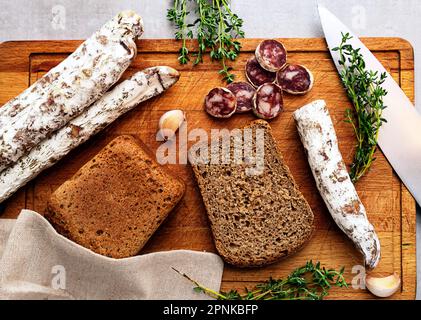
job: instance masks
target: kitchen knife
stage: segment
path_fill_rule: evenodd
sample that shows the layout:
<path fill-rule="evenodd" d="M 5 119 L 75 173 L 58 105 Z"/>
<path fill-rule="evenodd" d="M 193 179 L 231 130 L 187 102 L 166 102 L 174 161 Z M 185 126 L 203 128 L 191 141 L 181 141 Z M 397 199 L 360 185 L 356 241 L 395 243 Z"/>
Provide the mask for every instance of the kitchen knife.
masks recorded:
<path fill-rule="evenodd" d="M 357 49 L 358 47 L 364 58 L 367 70 L 377 71 L 379 75 L 386 72 L 387 78 L 382 86 L 388 93 L 384 98 L 384 103 L 387 108 L 383 112 L 383 117 L 388 121 L 381 126 L 379 134 L 378 144 L 392 166 L 403 182 L 412 194 L 420 206 L 421 204 L 421 117 L 411 102 L 399 86 L 392 77 L 370 51 L 358 38 L 358 37 L 335 16 L 325 8 L 319 5 L 319 14 L 327 43 L 334 62 L 340 73 L 343 67 L 339 65 L 339 53 L 331 49 L 337 47 L 341 44 L 342 37 L 341 33 L 349 33 L 353 38 L 347 42 Z"/>

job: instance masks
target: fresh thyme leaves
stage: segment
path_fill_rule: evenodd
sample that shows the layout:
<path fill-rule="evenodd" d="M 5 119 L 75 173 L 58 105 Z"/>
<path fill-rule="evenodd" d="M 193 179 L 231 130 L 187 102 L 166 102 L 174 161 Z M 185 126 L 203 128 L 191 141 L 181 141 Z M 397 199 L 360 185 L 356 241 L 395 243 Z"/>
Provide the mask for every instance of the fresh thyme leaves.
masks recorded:
<path fill-rule="evenodd" d="M 356 149 L 354 158 L 350 172 L 351 179 L 355 183 L 366 174 L 375 160 L 374 155 L 376 151 L 380 127 L 386 121 L 382 116 L 382 111 L 386 108 L 383 102 L 383 98 L 387 95 L 387 91 L 381 87 L 387 76 L 385 72 L 380 75 L 376 72 L 366 70 L 365 60 L 358 49 L 354 49 L 351 45 L 346 43 L 353 38 L 348 34 L 342 34 L 342 41 L 339 47 L 332 49 L 339 52 L 340 57 L 339 64 L 344 67 L 340 75 L 348 94 L 354 106 L 354 110 L 348 109 L 346 112 L 346 122 L 352 125 L 357 141 Z"/>
<path fill-rule="evenodd" d="M 187 4 L 187 0 L 174 0 L 174 8 L 168 9 L 167 14 L 167 19 L 175 24 L 177 30 L 175 33 L 175 39 L 182 40 L 182 47 L 180 48 L 178 60 L 179 60 L 180 64 L 187 64 L 189 60 L 189 51 L 186 46 L 186 42 L 187 38 L 193 38 L 193 34 L 192 34 L 191 30 L 188 30 L 189 26 L 186 22 L 186 17 L 188 13 L 186 8 Z"/>
<path fill-rule="evenodd" d="M 219 300 L 321 300 L 328 295 L 329 290 L 333 287 L 348 287 L 343 274 L 344 268 L 338 271 L 321 267 L 320 262 L 315 264 L 311 261 L 308 261 L 305 266 L 296 269 L 285 279 L 281 279 L 277 280 L 271 279 L 261 284 L 258 284 L 254 289 L 250 290 L 246 289 L 243 295 L 236 290 L 232 290 L 228 292 L 216 292 L 203 286 L 188 276 L 173 268 L 177 272 L 194 284 L 194 291 L 203 293 Z"/>
<path fill-rule="evenodd" d="M 241 49 L 241 45 L 237 38 L 244 38 L 244 31 L 242 30 L 243 22 L 231 9 L 229 5 L 229 0 L 174 0 L 174 6 L 167 11 L 167 19 L 176 26 L 175 38 L 182 41 L 178 59 L 181 64 L 187 64 L 190 60 L 190 55 L 195 57 L 193 64 L 195 65 L 203 62 L 203 57 L 208 49 L 209 51 L 210 59 L 220 61 L 222 69 L 219 72 L 227 83 L 233 82 L 235 77 L 231 72 L 233 68 L 228 65 L 228 61 L 234 61 L 237 57 Z M 186 45 L 187 39 L 193 39 L 196 34 L 198 42 L 197 53 L 191 55 Z M 187 19 L 191 13 L 188 9 L 192 7 L 196 15 L 196 20 L 192 23 L 187 23 Z"/>

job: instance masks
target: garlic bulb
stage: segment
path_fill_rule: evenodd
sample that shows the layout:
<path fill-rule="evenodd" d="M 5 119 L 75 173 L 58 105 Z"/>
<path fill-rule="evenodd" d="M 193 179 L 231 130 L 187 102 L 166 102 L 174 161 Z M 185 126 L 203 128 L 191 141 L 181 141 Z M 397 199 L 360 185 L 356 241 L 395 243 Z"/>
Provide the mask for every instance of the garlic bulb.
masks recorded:
<path fill-rule="evenodd" d="M 394 273 L 394 274 L 384 278 L 380 278 L 369 276 L 366 277 L 366 286 L 369 291 L 373 294 L 378 297 L 385 298 L 392 296 L 400 288 L 401 280 L 398 274 Z"/>
<path fill-rule="evenodd" d="M 166 140 L 168 140 L 172 139 L 177 131 L 181 126 L 185 120 L 185 115 L 183 111 L 181 110 L 171 110 L 162 115 L 159 121 L 159 132 L 162 138 Z"/>

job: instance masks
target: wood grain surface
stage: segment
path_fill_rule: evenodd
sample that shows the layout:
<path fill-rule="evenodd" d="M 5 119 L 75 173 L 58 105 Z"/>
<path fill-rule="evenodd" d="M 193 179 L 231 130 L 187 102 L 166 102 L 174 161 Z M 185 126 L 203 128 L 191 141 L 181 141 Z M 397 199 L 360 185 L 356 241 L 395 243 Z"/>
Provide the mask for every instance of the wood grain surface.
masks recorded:
<path fill-rule="evenodd" d="M 291 271 L 311 259 L 331 268 L 346 267 L 346 277 L 349 283 L 356 274 L 352 273 L 354 266 L 362 265 L 362 257 L 333 221 L 318 192 L 292 118 L 292 111 L 316 99 L 325 99 L 333 119 L 338 136 L 341 151 L 347 163 L 351 163 L 355 141 L 351 127 L 343 121 L 345 109 L 351 107 L 323 39 L 280 39 L 285 45 L 289 53 L 289 61 L 306 65 L 315 74 L 315 87 L 309 94 L 302 96 L 285 95 L 285 112 L 271 123 L 275 137 L 295 179 L 314 212 L 316 228 L 311 242 L 297 254 L 265 268 L 245 270 L 226 266 L 224 272 L 222 290 L 250 287 L 271 277 L 284 277 Z M 214 87 L 223 85 L 218 73 L 219 65 L 208 61 L 195 67 L 190 65 L 180 66 L 177 61 L 178 43 L 172 40 L 143 40 L 138 42 L 139 55 L 124 76 L 126 78 L 135 71 L 155 65 L 168 65 L 181 71 L 181 80 L 165 94 L 144 103 L 121 118 L 102 132 L 72 152 L 56 165 L 43 173 L 3 204 L 1 218 L 15 218 L 23 207 L 43 213 L 49 195 L 112 139 L 119 134 L 131 134 L 141 139 L 155 152 L 160 144 L 156 139 L 158 120 L 165 111 L 173 109 L 184 109 L 187 114 L 187 129 L 204 128 L 209 134 L 211 129 L 241 127 L 255 118 L 251 115 L 236 115 L 227 120 L 214 120 L 203 111 L 203 100 L 208 91 Z M 392 299 L 414 299 L 416 287 L 416 269 L 415 202 L 382 154 L 378 151 L 377 160 L 369 174 L 357 184 L 359 194 L 367 209 L 368 215 L 379 235 L 382 247 L 381 263 L 374 273 L 384 276 L 396 271 L 402 278 L 402 288 Z M 181 203 L 152 238 L 141 253 L 165 250 L 188 249 L 215 252 L 205 210 L 189 164 L 180 163 L 169 167 L 186 182 L 187 192 Z M 32 41 L 28 42 L 8 42 L 0 45 L 0 106 L 17 95 L 76 49 L 81 41 Z M 414 100 L 414 70 L 413 51 L 409 42 L 396 38 L 367 38 L 363 40 L 391 73 L 410 98 Z M 243 71 L 246 61 L 259 43 L 259 39 L 242 40 L 243 50 L 239 58 L 233 65 L 238 80 L 245 80 Z M 375 298 L 364 290 L 350 289 L 333 289 L 328 299 L 370 299 Z M 177 147 L 184 148 L 195 142 L 177 142 Z"/>

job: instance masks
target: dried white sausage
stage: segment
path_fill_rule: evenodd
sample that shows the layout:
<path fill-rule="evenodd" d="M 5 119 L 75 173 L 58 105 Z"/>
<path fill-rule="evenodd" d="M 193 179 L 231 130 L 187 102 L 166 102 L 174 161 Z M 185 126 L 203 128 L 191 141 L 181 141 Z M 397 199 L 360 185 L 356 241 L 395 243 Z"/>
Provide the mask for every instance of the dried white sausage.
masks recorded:
<path fill-rule="evenodd" d="M 74 53 L 17 97 L 9 102 L 0 109 L 0 172 L 9 165 L 15 162 L 48 136 L 65 125 L 70 120 L 84 111 L 94 102 L 100 98 L 121 76 L 136 55 L 136 46 L 135 41 L 143 32 L 143 23 L 141 17 L 131 11 L 125 11 L 116 16 L 91 37 L 82 44 Z"/>
<path fill-rule="evenodd" d="M 299 134 L 308 157 L 308 161 L 321 196 L 334 220 L 341 230 L 348 236 L 363 255 L 366 267 L 372 269 L 376 267 L 380 259 L 380 242 L 372 224 L 368 220 L 365 207 L 361 201 L 351 180 L 339 149 L 336 133 L 324 100 L 318 100 L 299 109 L 294 114 Z"/>
<path fill-rule="evenodd" d="M 86 111 L 71 121 L 65 126 L 56 132 L 50 137 L 43 141 L 30 151 L 30 153 L 20 158 L 17 162 L 0 173 L 0 203 L 4 201 L 20 188 L 33 179 L 44 170 L 52 166 L 72 150 L 84 142 L 107 126 L 123 114 L 135 107 L 141 102 L 160 94 L 177 82 L 179 78 L 179 73 L 175 70 L 169 67 L 152 67 L 135 74 L 129 79 L 122 82 L 96 102 Z"/>

